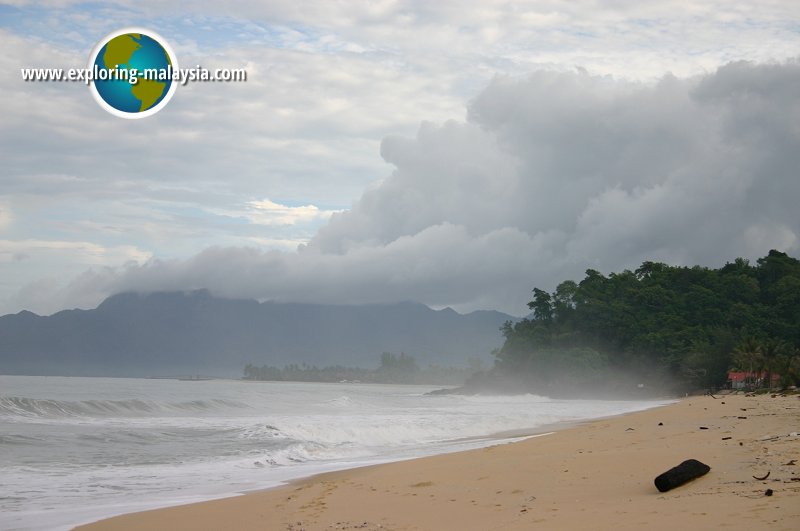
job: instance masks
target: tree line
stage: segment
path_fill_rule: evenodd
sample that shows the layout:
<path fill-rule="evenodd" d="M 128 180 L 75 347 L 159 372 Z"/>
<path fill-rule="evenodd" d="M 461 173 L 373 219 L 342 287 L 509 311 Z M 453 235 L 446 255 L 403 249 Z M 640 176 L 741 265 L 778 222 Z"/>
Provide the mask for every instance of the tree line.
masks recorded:
<path fill-rule="evenodd" d="M 637 270 L 605 275 L 590 268 L 580 282 L 565 280 L 552 293 L 534 287 L 529 317 L 518 322 L 506 322 L 502 329 L 505 340 L 503 346 L 494 352 L 497 360 L 490 376 L 510 375 L 550 387 L 569 384 L 584 385 L 621 376 L 629 383 L 647 384 L 676 389 L 724 387 L 730 370 L 779 374 L 781 385 L 796 385 L 800 380 L 800 261 L 784 253 L 773 250 L 754 265 L 741 257 L 717 269 L 702 267 L 681 267 L 646 261 Z"/>
<path fill-rule="evenodd" d="M 245 365 L 243 378 L 247 380 L 272 381 L 341 382 L 388 383 L 462 385 L 468 377 L 481 369 L 481 362 L 477 359 L 470 360 L 468 367 L 445 367 L 437 365 L 429 365 L 423 369 L 419 367 L 414 356 L 402 352 L 398 355 L 390 352 L 383 352 L 380 357 L 380 364 L 377 369 L 372 369 L 335 365 L 322 368 L 304 363 L 287 365 L 282 368 L 266 365 L 258 367 L 251 364 Z"/>

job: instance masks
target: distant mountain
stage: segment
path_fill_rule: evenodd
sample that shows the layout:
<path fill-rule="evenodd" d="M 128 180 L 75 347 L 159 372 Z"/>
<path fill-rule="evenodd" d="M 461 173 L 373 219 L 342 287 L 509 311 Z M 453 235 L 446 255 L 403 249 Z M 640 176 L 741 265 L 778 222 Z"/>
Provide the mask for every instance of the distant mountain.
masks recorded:
<path fill-rule="evenodd" d="M 217 298 L 202 290 L 188 293 L 121 294 L 110 297 L 93 310 L 66 310 L 50 316 L 39 316 L 27 311 L 0 317 L 0 374 L 113 376 L 204 375 L 241 376 L 245 364 L 282 366 L 286 364 L 333 365 L 376 367 L 383 351 L 412 354 L 420 364 L 465 365 L 469 358 L 477 356 L 488 361 L 490 351 L 502 345 L 501 324 L 513 317 L 496 311 L 480 311 L 462 315 L 449 308 L 437 311 L 421 304 L 409 302 L 377 305 L 328 305 L 264 302 L 252 300 Z"/>

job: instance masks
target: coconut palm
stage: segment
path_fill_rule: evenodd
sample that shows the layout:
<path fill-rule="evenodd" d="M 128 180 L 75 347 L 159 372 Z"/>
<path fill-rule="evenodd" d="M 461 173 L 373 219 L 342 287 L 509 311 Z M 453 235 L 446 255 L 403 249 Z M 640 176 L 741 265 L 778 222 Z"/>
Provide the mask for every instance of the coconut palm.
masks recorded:
<path fill-rule="evenodd" d="M 747 372 L 747 382 L 748 390 L 752 390 L 754 384 L 753 380 L 753 376 L 756 371 L 760 372 L 763 367 L 764 359 L 761 343 L 754 338 L 749 337 L 742 340 L 740 344 L 734 349 L 734 361 L 738 369 Z"/>
<path fill-rule="evenodd" d="M 788 346 L 784 341 L 772 339 L 762 341 L 761 349 L 763 361 L 763 367 L 766 372 L 767 385 L 771 390 L 772 384 L 772 375 L 774 370 L 776 369 L 781 357 L 789 350 Z"/>
<path fill-rule="evenodd" d="M 800 349 L 789 346 L 776 358 L 775 369 L 780 375 L 780 381 L 782 386 L 786 387 L 797 384 L 800 379 Z"/>

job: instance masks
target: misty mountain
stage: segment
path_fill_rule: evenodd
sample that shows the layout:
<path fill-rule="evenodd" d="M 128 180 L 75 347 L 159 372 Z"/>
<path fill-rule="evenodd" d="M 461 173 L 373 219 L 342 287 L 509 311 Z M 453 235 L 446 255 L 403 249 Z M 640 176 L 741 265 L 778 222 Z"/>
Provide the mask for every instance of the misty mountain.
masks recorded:
<path fill-rule="evenodd" d="M 496 311 L 479 311 L 463 315 L 449 308 L 437 311 L 421 304 L 409 302 L 377 305 L 328 305 L 264 302 L 254 300 L 217 298 L 202 290 L 188 293 L 178 292 L 142 294 L 127 293 L 110 296 L 94 310 L 66 310 L 46 317 L 25 311 L 0 317 L 0 374 L 140 376 L 201 374 L 239 377 L 245 364 L 282 366 L 286 364 L 333 365 L 377 367 L 382 352 L 404 352 L 415 357 L 419 364 L 465 365 L 469 358 L 477 356 L 488 361 L 490 352 L 502 344 L 501 325 L 513 317 Z"/>

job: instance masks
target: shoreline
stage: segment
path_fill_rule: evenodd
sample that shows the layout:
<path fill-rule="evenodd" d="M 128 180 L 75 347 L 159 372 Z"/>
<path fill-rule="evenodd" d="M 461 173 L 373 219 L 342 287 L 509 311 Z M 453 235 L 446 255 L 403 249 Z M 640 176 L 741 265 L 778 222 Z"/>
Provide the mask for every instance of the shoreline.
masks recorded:
<path fill-rule="evenodd" d="M 152 529 L 323 530 L 331 529 L 432 530 L 465 529 L 612 529 L 671 528 L 708 529 L 718 526 L 781 529 L 794 529 L 800 516 L 800 465 L 790 463 L 800 461 L 800 397 L 725 395 L 690 397 L 670 405 L 587 422 L 536 437 L 490 447 L 324 473 L 292 481 L 286 485 L 227 498 L 124 515 L 75 528 L 81 531 Z M 711 466 L 710 473 L 670 492 L 658 493 L 652 481 L 657 475 L 691 457 Z M 766 480 L 755 480 L 770 471 Z"/>
<path fill-rule="evenodd" d="M 324 475 L 422 459 L 479 450 L 495 446 L 518 443 L 530 439 L 550 435 L 556 432 L 600 420 L 634 414 L 639 412 L 666 406 L 679 400 L 675 398 L 652 399 L 654 404 L 646 408 L 598 417 L 579 419 L 561 420 L 534 427 L 500 431 L 484 435 L 479 435 L 443 441 L 427 447 L 427 453 L 415 453 L 407 455 L 399 453 L 381 457 L 375 456 L 353 461 L 339 461 L 316 465 L 317 471 L 294 471 L 295 475 L 275 480 L 264 486 L 253 487 L 205 496 L 201 495 L 176 498 L 169 502 L 160 504 L 144 501 L 136 505 L 127 506 L 115 512 L 107 512 L 82 519 L 66 527 L 58 526 L 58 530 L 70 530 L 127 515 L 193 505 L 251 495 L 289 487 Z"/>

